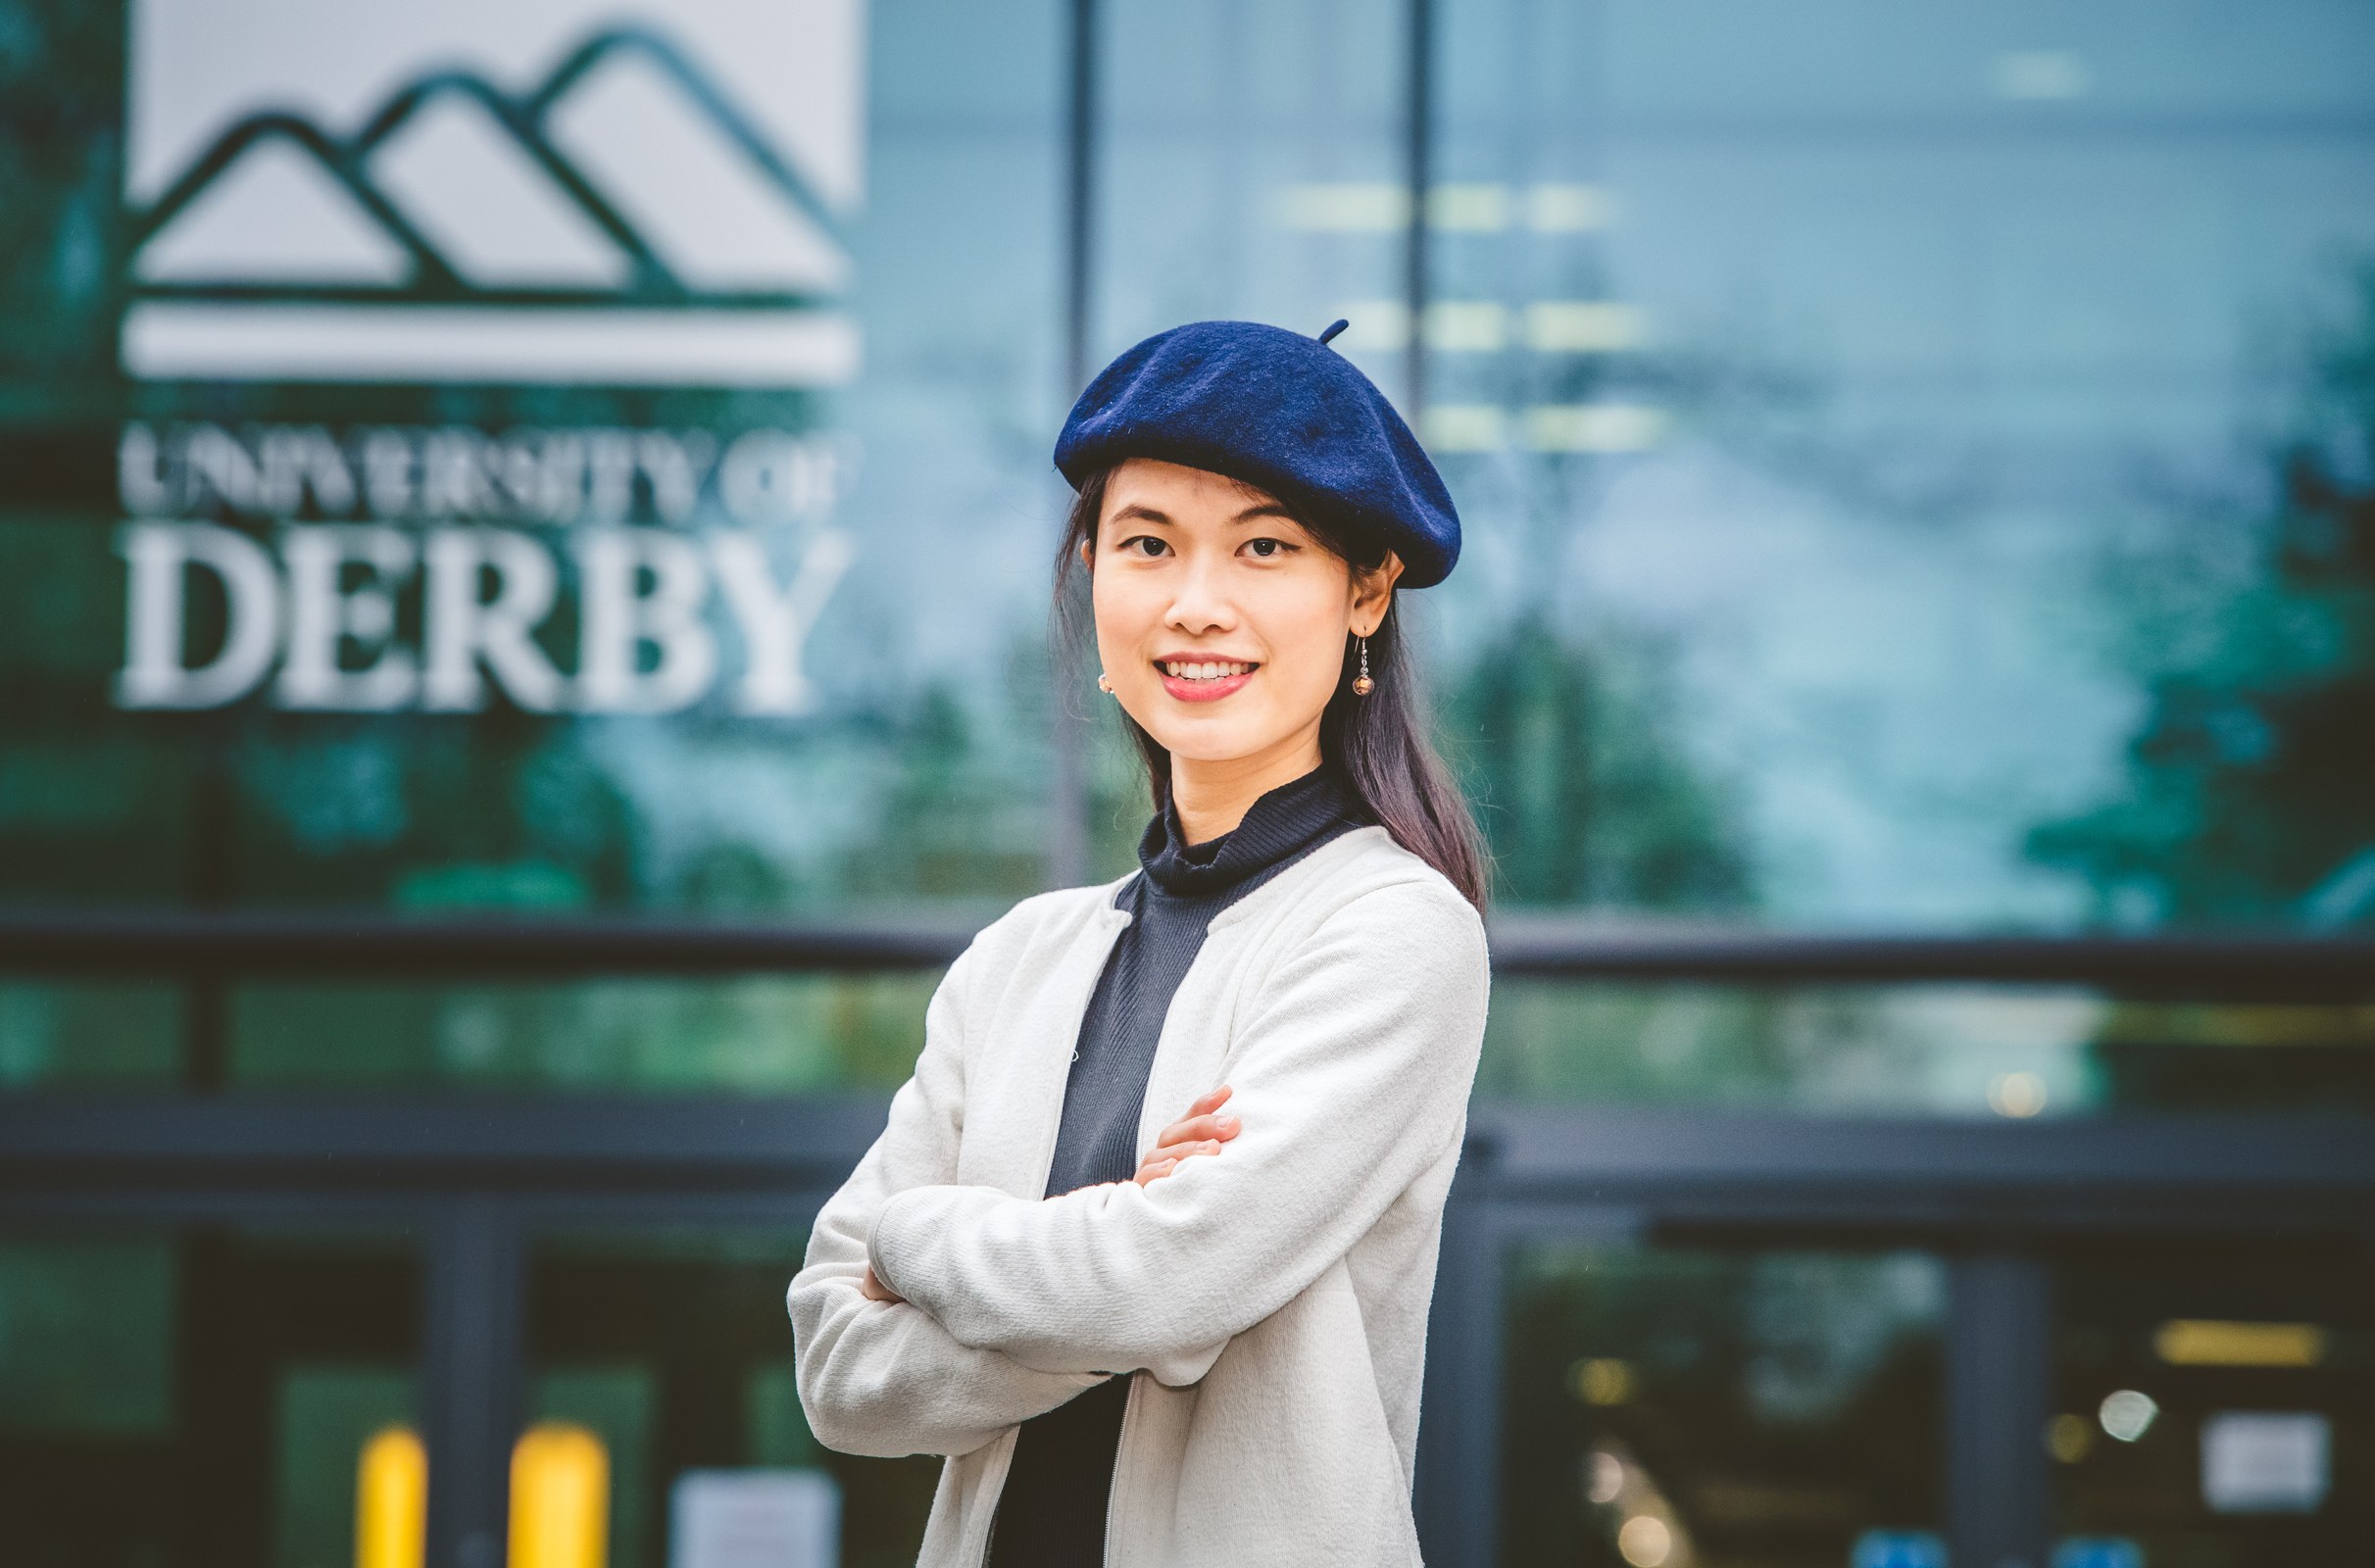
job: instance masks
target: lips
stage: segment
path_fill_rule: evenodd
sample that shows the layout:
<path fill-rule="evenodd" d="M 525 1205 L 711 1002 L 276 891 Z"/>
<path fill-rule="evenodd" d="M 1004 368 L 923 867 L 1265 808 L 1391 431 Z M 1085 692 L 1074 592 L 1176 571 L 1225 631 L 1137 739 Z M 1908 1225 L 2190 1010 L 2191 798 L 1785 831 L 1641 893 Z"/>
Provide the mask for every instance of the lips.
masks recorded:
<path fill-rule="evenodd" d="M 1218 701 L 1242 688 L 1260 666 L 1254 662 L 1178 657 L 1155 661 L 1166 692 L 1176 700 L 1194 703 Z"/>

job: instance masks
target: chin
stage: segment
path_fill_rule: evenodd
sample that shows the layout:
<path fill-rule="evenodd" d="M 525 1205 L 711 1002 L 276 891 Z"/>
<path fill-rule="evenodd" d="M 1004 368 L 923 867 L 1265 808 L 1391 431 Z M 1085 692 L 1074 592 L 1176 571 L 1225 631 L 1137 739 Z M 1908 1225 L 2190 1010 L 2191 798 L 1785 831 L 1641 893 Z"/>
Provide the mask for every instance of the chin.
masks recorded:
<path fill-rule="evenodd" d="M 1285 736 L 1259 727 L 1235 725 L 1206 725 L 1192 724 L 1166 725 L 1163 731 L 1149 727 L 1149 732 L 1174 759 L 1202 762 L 1224 762 L 1260 754 L 1277 745 Z"/>

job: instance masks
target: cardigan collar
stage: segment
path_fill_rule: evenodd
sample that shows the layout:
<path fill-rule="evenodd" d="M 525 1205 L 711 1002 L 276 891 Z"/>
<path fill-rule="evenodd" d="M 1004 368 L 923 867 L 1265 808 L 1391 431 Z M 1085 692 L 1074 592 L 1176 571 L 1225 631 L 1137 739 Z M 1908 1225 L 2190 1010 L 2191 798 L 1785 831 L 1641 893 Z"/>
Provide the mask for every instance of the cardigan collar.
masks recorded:
<path fill-rule="evenodd" d="M 1149 823 L 1138 852 L 1147 879 L 1167 894 L 1194 897 L 1219 894 L 1295 859 L 1350 827 L 1367 824 L 1369 816 L 1335 766 L 1327 764 L 1264 794 L 1251 807 L 1235 830 L 1195 846 L 1185 844 L 1175 806 L 1167 797 L 1163 811 Z"/>

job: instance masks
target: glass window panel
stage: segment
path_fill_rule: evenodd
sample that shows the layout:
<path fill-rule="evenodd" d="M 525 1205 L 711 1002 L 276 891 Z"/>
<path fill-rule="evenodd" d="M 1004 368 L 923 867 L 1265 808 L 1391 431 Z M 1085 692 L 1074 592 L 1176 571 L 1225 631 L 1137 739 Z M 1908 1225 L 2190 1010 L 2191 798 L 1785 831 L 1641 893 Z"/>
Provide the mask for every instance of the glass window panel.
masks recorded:
<path fill-rule="evenodd" d="M 800 1411 L 792 1365 L 792 1331 L 783 1311 L 783 1291 L 806 1250 L 804 1233 L 687 1228 L 661 1231 L 552 1234 L 536 1244 L 531 1254 L 527 1357 L 537 1414 L 580 1423 L 604 1439 L 612 1468 L 613 1565 L 653 1568 L 665 1562 L 675 1484 L 688 1471 L 824 1473 L 839 1491 L 842 1563 L 853 1568 L 885 1568 L 914 1560 L 938 1480 L 938 1458 L 867 1459 L 831 1452 L 816 1445 Z"/>
<path fill-rule="evenodd" d="M 2132 1242 L 2102 1255 L 2062 1261 L 2056 1274 L 2058 1332 L 2054 1414 L 2049 1434 L 2057 1479 L 2059 1529 L 2070 1537 L 2130 1542 L 2152 1565 L 2347 1558 L 2375 1523 L 2375 1283 L 2360 1248 L 2195 1245 L 2178 1252 Z"/>
<path fill-rule="evenodd" d="M 416 1376 L 409 1365 L 335 1363 L 292 1364 L 280 1373 L 273 1420 L 277 1439 L 273 1561 L 276 1568 L 347 1568 L 355 1554 L 360 1455 L 374 1437 L 391 1427 L 417 1426 Z"/>
<path fill-rule="evenodd" d="M 1092 369 L 1146 335 L 1191 320 L 1217 318 L 1259 320 L 1314 335 L 1339 316 L 1355 323 L 1336 345 L 1391 393 L 1401 388 L 1406 305 L 1408 10 L 1397 0 L 1296 0 L 1290 4 L 1181 6 L 1151 0 L 1113 0 L 1100 8 L 1100 123 Z"/>
<path fill-rule="evenodd" d="M 357 1464 L 364 1442 L 386 1425 L 411 1421 L 419 1359 L 421 1277 L 417 1249 L 400 1234 L 194 1226 L 172 1231 L 14 1227 L 0 1233 L 0 1520 L 14 1560 L 178 1565 L 266 1561 L 277 1568 L 343 1568 L 352 1561 Z"/>
<path fill-rule="evenodd" d="M 1968 4 L 1908 10 L 1855 0 L 1575 6 L 1490 0 L 1441 10 L 1435 178 L 1478 214 L 1493 190 L 1511 220 L 1434 224 L 1427 432 L 1469 523 L 1462 572 L 1439 594 L 1455 666 L 1475 671 L 1451 697 L 1512 902 L 1749 913 L 1801 923 L 1958 927 L 2175 919 L 2328 924 L 2365 918 L 2372 879 L 2352 872 L 2374 827 L 2361 799 L 2323 805 L 2362 701 L 2367 585 L 2336 555 L 2367 489 L 2363 347 L 2371 328 L 2355 272 L 2375 251 L 2375 92 L 2360 63 L 2375 45 L 2365 7 L 2326 0 L 2243 19 L 2220 5 L 2111 4 L 2065 16 Z"/>
<path fill-rule="evenodd" d="M 637 172 L 636 146 L 701 151 L 724 101 L 819 205 L 798 221 L 829 230 L 829 264 L 757 324 L 815 307 L 850 364 L 805 370 L 790 347 L 744 368 L 555 371 L 522 346 L 472 373 L 439 365 L 342 382 L 280 369 L 180 374 L 145 362 L 124 313 L 212 306 L 164 295 L 142 210 L 222 122 L 295 98 L 335 128 L 366 123 L 392 80 L 460 63 L 513 91 L 614 20 L 592 12 L 387 13 L 366 33 L 309 28 L 273 0 L 210 11 L 204 38 L 173 49 L 169 10 L 90 6 L 28 27 L 3 70 L 28 115 L 12 134 L 0 249 L 31 284 L 0 306 L 0 451 L 12 477 L 0 523 L 0 904 L 475 909 L 998 907 L 1046 885 L 1046 537 L 1057 504 L 1045 450 L 1064 403 L 1061 357 L 1064 6 L 829 0 L 798 10 L 721 0 L 648 15 L 690 73 L 658 95 L 618 46 L 555 102 L 571 161 L 693 295 L 603 300 L 587 330 L 657 310 L 671 353 L 703 339 L 702 309 L 741 310 L 752 265 L 778 285 L 782 192 L 700 185 L 698 157 L 671 166 L 712 199 L 689 217 Z M 198 549 L 256 567 L 234 600 L 219 564 L 152 570 L 149 604 L 181 609 L 178 647 L 151 614 L 158 661 L 203 666 L 236 625 L 264 625 L 275 573 L 294 607 L 239 694 L 124 684 L 133 570 L 117 543 L 126 516 L 143 518 L 145 549 Z M 524 220 L 451 169 L 425 184 L 372 162 L 464 265 L 447 303 L 517 346 L 523 311 L 574 309 L 531 255 L 516 300 L 489 297 L 470 256 Z M 510 581 L 531 600 L 548 574 L 555 592 L 509 650 L 415 679 L 437 633 L 484 624 L 454 605 Z M 320 215 L 256 187 L 245 258 L 227 275 L 268 308 L 292 261 L 269 250 Z M 654 596 L 690 595 L 692 621 L 662 638 L 635 633 Z M 126 104 L 214 106 L 178 142 L 168 114 L 122 119 Z M 368 301 L 335 298 L 322 343 L 347 343 Z"/>
<path fill-rule="evenodd" d="M 518 985 L 254 985 L 232 992 L 230 1082 L 248 1088 L 429 1086 L 767 1094 L 895 1087 L 906 1079 L 922 1045 L 924 1009 L 940 976 L 927 972 L 862 975 L 799 974 L 717 980 L 651 979 Z"/>
<path fill-rule="evenodd" d="M 1511 978 L 1498 979 L 1476 1088 L 1480 1098 L 1531 1102 L 1742 1105 L 1839 1114 L 2048 1117 L 2116 1110 L 2332 1111 L 2375 1109 L 2375 1012 L 2357 1006 L 2135 1003 L 2069 988 L 1963 985 L 1785 987 L 1628 984 Z"/>
<path fill-rule="evenodd" d="M 60 983 L 0 978 L 0 1092 L 30 1088 L 171 1086 L 180 1076 L 184 999 L 181 988 L 160 983 Z"/>
<path fill-rule="evenodd" d="M 1942 1493 L 1940 1349 L 1945 1291 L 1942 1267 L 1925 1254 L 1747 1253 L 1546 1243 L 1519 1248 L 1508 1269 L 1501 1552 L 1506 1560 L 1635 1565 L 1740 1562 L 1835 1568 L 1866 1530 L 1936 1532 Z"/>
<path fill-rule="evenodd" d="M 0 1238 L 0 1428 L 22 1437 L 35 1433 L 122 1438 L 159 1437 L 170 1428 L 173 1406 L 174 1252 L 162 1239 L 28 1235 Z"/>

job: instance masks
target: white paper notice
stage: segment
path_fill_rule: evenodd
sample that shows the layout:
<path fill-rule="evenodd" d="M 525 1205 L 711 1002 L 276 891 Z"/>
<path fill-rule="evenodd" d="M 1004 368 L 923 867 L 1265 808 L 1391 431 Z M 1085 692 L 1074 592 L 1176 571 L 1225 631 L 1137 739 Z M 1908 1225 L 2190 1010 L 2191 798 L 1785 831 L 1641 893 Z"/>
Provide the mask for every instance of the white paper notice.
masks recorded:
<path fill-rule="evenodd" d="M 2324 1415 L 2311 1412 L 2219 1412 L 2206 1417 L 2202 1428 L 2202 1487 L 2207 1507 L 2221 1513 L 2312 1513 L 2322 1504 L 2329 1487 L 2330 1424 Z"/>
<path fill-rule="evenodd" d="M 835 1568 L 839 1560 L 838 1531 L 840 1499 L 836 1483 L 823 1471 L 800 1469 L 689 1470 L 679 1477 L 672 1492 L 669 1568 Z"/>

